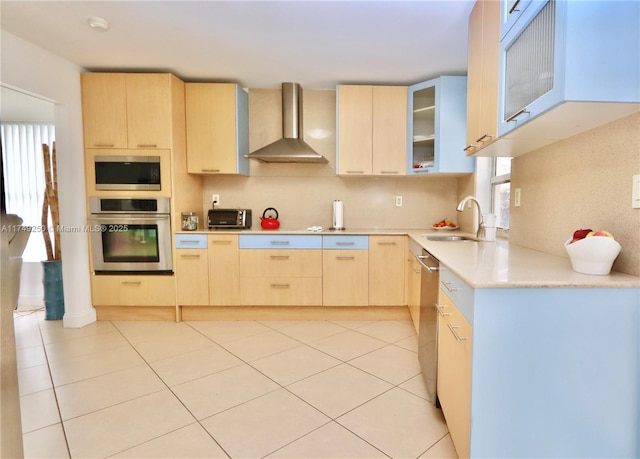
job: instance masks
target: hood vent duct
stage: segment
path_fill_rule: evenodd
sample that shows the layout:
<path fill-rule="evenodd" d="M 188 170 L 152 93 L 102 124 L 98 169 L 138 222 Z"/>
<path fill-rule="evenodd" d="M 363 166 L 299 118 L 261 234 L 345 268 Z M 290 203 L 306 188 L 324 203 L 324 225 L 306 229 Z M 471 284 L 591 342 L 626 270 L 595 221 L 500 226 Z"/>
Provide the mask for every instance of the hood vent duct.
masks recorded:
<path fill-rule="evenodd" d="M 247 158 L 259 160 L 263 162 L 296 163 L 327 163 L 328 160 L 311 148 L 301 137 L 303 131 L 302 112 L 302 87 L 297 83 L 282 83 L 282 110 L 283 138 L 276 141 L 249 154 Z"/>

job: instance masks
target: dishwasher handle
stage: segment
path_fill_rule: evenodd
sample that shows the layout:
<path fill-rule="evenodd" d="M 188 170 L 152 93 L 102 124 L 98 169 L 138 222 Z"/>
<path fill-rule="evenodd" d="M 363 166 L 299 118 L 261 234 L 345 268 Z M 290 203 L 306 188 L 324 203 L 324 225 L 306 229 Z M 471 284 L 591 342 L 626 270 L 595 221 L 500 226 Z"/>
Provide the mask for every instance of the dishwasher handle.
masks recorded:
<path fill-rule="evenodd" d="M 431 257 L 427 255 L 414 255 L 416 259 L 420 264 L 423 267 L 429 272 L 435 272 L 439 271 L 439 267 L 435 266 L 429 266 L 422 261 Z"/>

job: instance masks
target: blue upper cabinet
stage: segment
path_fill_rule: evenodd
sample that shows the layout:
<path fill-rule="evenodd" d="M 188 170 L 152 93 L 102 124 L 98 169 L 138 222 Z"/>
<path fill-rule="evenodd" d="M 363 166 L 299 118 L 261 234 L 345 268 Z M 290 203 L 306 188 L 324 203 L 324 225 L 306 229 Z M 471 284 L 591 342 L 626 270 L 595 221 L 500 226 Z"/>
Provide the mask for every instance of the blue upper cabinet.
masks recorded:
<path fill-rule="evenodd" d="M 443 76 L 408 87 L 408 100 L 407 175 L 439 173 L 472 173 L 475 169 L 475 159 L 467 156 L 464 151 L 466 135 L 467 78 L 459 76 Z"/>
<path fill-rule="evenodd" d="M 520 140 L 524 137 L 537 140 L 529 143 L 529 151 L 543 144 L 564 138 L 633 113 L 640 110 L 640 1 L 560 1 L 529 1 L 502 38 L 500 48 L 500 91 L 498 133 L 501 138 Z M 513 156 L 527 152 L 520 148 Z M 511 2 L 503 0 L 503 10 Z"/>
<path fill-rule="evenodd" d="M 501 29 L 500 37 L 502 38 L 506 35 L 526 9 L 529 4 L 533 2 L 538 3 L 546 1 L 544 0 L 505 0 L 501 2 L 501 24 L 500 31 Z"/>

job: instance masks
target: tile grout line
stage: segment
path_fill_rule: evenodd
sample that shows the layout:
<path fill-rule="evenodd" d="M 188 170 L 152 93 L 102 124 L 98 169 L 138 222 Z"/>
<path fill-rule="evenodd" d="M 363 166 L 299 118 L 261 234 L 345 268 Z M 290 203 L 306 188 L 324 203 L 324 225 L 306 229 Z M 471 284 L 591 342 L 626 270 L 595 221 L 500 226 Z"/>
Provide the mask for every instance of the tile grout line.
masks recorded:
<path fill-rule="evenodd" d="M 36 315 L 37 321 L 38 330 L 42 344 L 43 350 L 47 363 L 47 367 L 55 400 L 61 427 L 65 442 L 65 446 L 70 458 L 72 457 L 71 450 L 66 430 L 65 424 L 62 417 L 58 395 L 54 381 L 49 360 L 49 355 L 43 339 L 42 330 L 40 326 L 40 320 Z"/>
<path fill-rule="evenodd" d="M 114 326 L 122 335 L 127 342 L 142 359 L 150 370 L 155 374 L 166 388 L 186 410 L 191 415 L 194 420 L 221 449 L 228 458 L 233 458 L 227 451 L 210 433 L 202 424 L 172 389 L 156 371 L 138 350 L 135 346 L 117 326 L 116 324 L 112 322 Z M 121 451 L 120 452 L 126 451 L 133 448 L 141 445 L 158 438 L 185 427 L 187 426 L 183 426 L 178 429 L 166 433 L 158 437 L 151 439 Z"/>

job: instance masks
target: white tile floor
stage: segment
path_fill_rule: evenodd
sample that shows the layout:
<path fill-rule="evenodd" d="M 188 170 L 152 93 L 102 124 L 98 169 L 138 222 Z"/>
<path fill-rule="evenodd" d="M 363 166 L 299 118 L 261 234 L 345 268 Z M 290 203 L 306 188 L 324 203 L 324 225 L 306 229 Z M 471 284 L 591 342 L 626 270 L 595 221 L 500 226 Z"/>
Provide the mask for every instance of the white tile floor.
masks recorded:
<path fill-rule="evenodd" d="M 456 458 L 441 411 L 435 408 L 426 394 L 417 359 L 417 339 L 410 321 L 343 321 L 289 322 L 285 321 L 199 322 L 98 322 L 79 329 L 64 329 L 61 321 L 45 321 L 43 312 L 16 313 L 15 320 L 25 457 L 218 458 Z"/>

